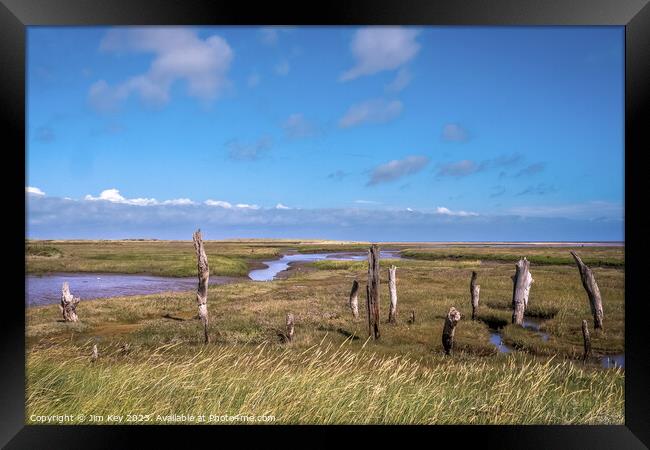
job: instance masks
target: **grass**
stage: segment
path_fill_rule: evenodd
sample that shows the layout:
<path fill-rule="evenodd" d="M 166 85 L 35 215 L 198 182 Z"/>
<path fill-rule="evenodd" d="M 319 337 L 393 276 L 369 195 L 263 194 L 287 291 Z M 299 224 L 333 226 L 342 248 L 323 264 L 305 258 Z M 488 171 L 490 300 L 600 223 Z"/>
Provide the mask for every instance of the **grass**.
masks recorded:
<path fill-rule="evenodd" d="M 40 242 L 28 245 L 28 248 L 56 248 L 60 253 L 58 258 L 43 258 L 28 250 L 26 253 L 28 274 L 43 274 L 57 272 L 141 273 L 161 276 L 184 277 L 196 275 L 196 259 L 192 242 L 140 241 L 84 241 L 70 242 L 60 241 L 54 246 Z M 210 271 L 212 275 L 229 276 L 247 276 L 251 266 L 256 261 L 276 258 L 283 246 L 269 247 L 264 245 L 228 243 L 206 242 L 206 250 L 210 263 Z"/>
<path fill-rule="evenodd" d="M 132 240 L 100 241 L 26 241 L 27 273 L 38 275 L 59 272 L 144 273 L 161 276 L 183 277 L 196 275 L 196 263 L 192 241 L 165 241 L 134 239 Z M 276 240 L 258 240 L 205 241 L 205 248 L 210 264 L 210 274 L 222 276 L 247 276 L 248 272 L 262 260 L 269 260 L 277 258 L 284 252 L 295 249 L 303 253 L 337 251 L 367 250 L 367 245 L 344 242 L 324 241 Z"/>
<path fill-rule="evenodd" d="M 352 423 L 419 424 L 573 424 L 623 424 L 623 380 L 618 371 L 594 373 L 569 362 L 557 363 L 551 359 L 541 364 L 523 355 L 513 355 L 498 362 L 448 359 L 437 354 L 427 366 L 407 356 L 380 357 L 367 347 L 361 350 L 351 349 L 349 341 L 337 346 L 321 344 L 300 351 L 290 347 L 271 349 L 265 343 L 244 352 L 233 346 L 196 347 L 192 355 L 177 351 L 180 344 L 169 344 L 151 350 L 126 353 L 115 347 L 105 349 L 106 355 L 96 363 L 90 363 L 82 347 L 69 348 L 64 355 L 58 350 L 39 351 L 30 358 L 31 382 L 27 394 L 29 415 L 54 415 L 73 410 L 77 414 L 106 416 L 121 411 L 144 416 L 150 423 L 161 423 L 168 414 L 272 416 L 276 424 L 348 424 Z"/>
<path fill-rule="evenodd" d="M 26 248 L 27 270 L 29 274 L 43 274 L 57 272 L 147 273 L 152 275 L 182 277 L 196 275 L 192 241 L 170 241 L 124 240 L 120 241 L 27 241 Z M 367 251 L 368 243 L 350 242 L 283 240 L 233 240 L 229 241 L 206 241 L 205 245 L 210 264 L 211 274 L 225 276 L 245 276 L 259 261 L 273 259 L 289 250 L 296 250 L 301 253 Z M 401 251 L 403 257 L 414 259 L 435 261 L 442 267 L 447 267 L 456 260 L 456 267 L 471 267 L 483 262 L 513 262 L 524 254 L 536 265 L 575 265 L 568 248 L 553 248 L 475 247 L 461 246 L 450 248 L 442 248 L 423 245 L 414 249 L 412 244 L 391 243 L 387 248 Z M 624 253 L 621 247 L 574 247 L 587 265 L 601 267 L 624 267 Z M 334 262 L 317 262 L 315 268 L 331 270 L 345 265 Z"/>
<path fill-rule="evenodd" d="M 470 247 L 406 249 L 401 252 L 403 256 L 416 259 L 433 260 L 463 259 L 505 262 L 515 261 L 524 256 L 532 263 L 538 265 L 576 265 L 570 253 L 571 249 L 576 251 L 587 265 L 605 267 L 625 267 L 624 254 L 622 247 L 582 247 L 578 246 L 570 248 L 566 247 L 562 248 L 547 247 L 539 248 L 521 248 L 505 247 Z"/>
<path fill-rule="evenodd" d="M 550 335 L 546 343 L 535 332 L 510 324 L 513 263 L 455 258 L 450 260 L 383 260 L 381 276 L 381 339 L 367 342 L 366 321 L 353 319 L 346 304 L 353 279 L 360 280 L 360 317 L 365 318 L 365 283 L 367 264 L 362 261 L 319 261 L 305 265 L 310 270 L 296 271 L 286 279 L 263 283 L 245 281 L 209 287 L 210 345 L 203 345 L 194 292 L 168 293 L 80 302 L 78 310 L 81 323 L 61 323 L 57 304 L 30 308 L 26 311 L 28 415 L 79 413 L 90 414 L 136 413 L 149 414 L 274 414 L 277 423 L 602 423 L 623 423 L 624 371 L 600 368 L 597 359 L 582 363 L 581 319 L 591 320 L 590 307 L 575 266 L 530 264 L 534 280 L 526 314 L 544 318 L 543 331 Z M 605 331 L 591 331 L 595 357 L 624 351 L 624 272 L 621 267 L 593 267 L 603 297 Z M 441 334 L 445 316 L 451 305 L 459 309 L 463 316 L 457 328 L 453 356 L 442 355 Z M 398 324 L 386 324 L 388 293 L 386 266 L 397 264 Z M 479 320 L 471 321 L 469 283 L 472 270 L 477 271 L 481 292 Z M 489 340 L 491 328 L 501 328 L 504 341 L 519 350 L 509 355 L 499 354 Z M 296 316 L 296 336 L 291 344 L 282 344 L 277 334 L 283 331 L 285 315 L 290 312 Z M 218 244 L 208 253 L 211 265 L 219 244 L 231 249 L 221 257 L 239 258 L 250 243 Z M 263 252 L 282 251 L 284 242 L 273 248 L 272 242 L 255 242 Z M 93 343 L 99 347 L 100 359 L 92 364 L 89 357 Z M 133 243 L 151 247 L 163 254 L 164 243 Z M 416 313 L 415 325 L 405 321 L 412 310 Z M 285 248 L 297 249 L 302 244 L 290 242 Z M 69 246 L 54 244 L 68 254 Z M 128 352 L 119 349 L 128 343 Z"/>
<path fill-rule="evenodd" d="M 41 244 L 31 245 L 27 244 L 26 247 L 26 256 L 31 257 L 45 257 L 49 258 L 60 257 L 64 254 L 60 249 L 54 246 Z"/>

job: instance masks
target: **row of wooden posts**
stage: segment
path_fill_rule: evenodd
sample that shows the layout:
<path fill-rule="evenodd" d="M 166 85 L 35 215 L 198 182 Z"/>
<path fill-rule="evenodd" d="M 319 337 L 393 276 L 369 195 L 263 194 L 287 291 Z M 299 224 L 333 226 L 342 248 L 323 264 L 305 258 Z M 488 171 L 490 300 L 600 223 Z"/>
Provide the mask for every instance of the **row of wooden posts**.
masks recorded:
<path fill-rule="evenodd" d="M 380 292 L 380 282 L 379 247 L 373 243 L 368 252 L 368 279 L 366 287 L 366 302 L 368 334 L 375 340 L 380 338 L 380 320 L 379 316 Z M 197 294 L 198 315 L 202 323 L 205 343 L 209 343 L 208 326 L 209 322 L 207 302 L 208 294 L 209 268 L 207 256 L 205 252 L 201 231 L 197 230 L 193 235 L 193 242 L 197 257 L 198 283 Z M 533 280 L 530 270 L 530 263 L 525 257 L 517 261 L 513 277 L 512 323 L 522 325 L 530 291 Z M 601 296 L 592 271 L 575 252 L 570 251 L 579 269 L 583 287 L 587 292 L 596 329 L 603 329 L 603 313 Z M 442 336 L 443 347 L 446 354 L 452 353 L 455 329 L 461 318 L 460 312 L 452 305 L 445 319 Z M 70 293 L 68 282 L 63 282 L 60 309 L 65 321 L 78 322 L 76 308 L 81 300 Z M 390 299 L 388 323 L 395 324 L 397 319 L 397 297 L 396 268 L 393 264 L 388 270 Z M 472 320 L 476 320 L 479 306 L 480 287 L 477 283 L 477 273 L 473 270 L 470 282 L 470 289 L 472 312 Z M 354 279 L 349 299 L 349 306 L 355 320 L 359 317 L 358 299 L 359 283 Z M 294 338 L 294 314 L 287 314 L 285 339 L 288 343 Z M 582 320 L 585 359 L 591 351 L 590 337 L 586 320 Z M 409 323 L 415 323 L 415 311 L 410 312 Z"/>
<path fill-rule="evenodd" d="M 380 339 L 379 315 L 379 248 L 374 244 L 369 248 L 368 259 L 367 305 L 368 335 L 374 339 Z M 524 257 L 515 264 L 515 272 L 513 276 L 512 319 L 512 324 L 523 325 L 524 314 L 527 307 L 531 287 L 534 280 L 530 271 L 530 262 Z M 570 251 L 578 267 L 583 286 L 588 295 L 595 329 L 603 329 L 603 312 L 600 292 L 592 271 L 574 251 Z M 453 306 L 446 315 L 442 335 L 443 348 L 446 354 L 451 354 L 454 339 L 455 329 L 461 318 L 460 312 Z M 396 268 L 393 264 L 388 270 L 390 299 L 388 323 L 396 323 L 397 309 Z M 477 272 L 473 270 L 470 282 L 470 292 L 472 311 L 472 320 L 477 320 L 478 314 L 480 291 L 480 287 L 477 283 Z M 354 318 L 358 319 L 358 295 L 359 285 L 358 281 L 354 279 L 350 296 L 349 304 Z M 591 352 L 591 344 L 587 321 L 582 320 L 582 329 L 584 344 L 584 359 L 588 357 Z M 415 323 L 415 311 L 410 312 L 409 323 Z"/>

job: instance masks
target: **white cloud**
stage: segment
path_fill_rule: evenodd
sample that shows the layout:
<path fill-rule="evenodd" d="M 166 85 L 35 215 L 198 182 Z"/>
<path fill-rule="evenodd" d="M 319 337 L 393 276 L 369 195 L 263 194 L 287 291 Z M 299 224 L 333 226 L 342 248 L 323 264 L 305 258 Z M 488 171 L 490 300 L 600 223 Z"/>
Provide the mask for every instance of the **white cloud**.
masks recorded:
<path fill-rule="evenodd" d="M 402 177 L 416 173 L 425 167 L 429 163 L 429 158 L 425 156 L 409 156 L 401 160 L 393 160 L 385 164 L 377 166 L 373 171 L 370 179 L 367 184 L 372 185 L 395 180 Z"/>
<path fill-rule="evenodd" d="M 89 201 L 100 200 L 105 200 L 115 202 L 122 202 L 126 200 L 120 193 L 119 195 L 119 190 L 113 188 L 105 190 L 100 193 L 99 197 L 94 197 L 89 194 L 85 196 L 85 200 L 91 200 Z"/>
<path fill-rule="evenodd" d="M 480 233 L 481 239 L 494 241 L 503 240 L 513 241 L 566 240 L 573 241 L 620 240 L 624 238 L 622 205 L 613 205 L 611 214 L 604 213 L 604 205 L 593 202 L 580 218 L 554 218 L 558 212 L 551 207 L 546 211 L 550 216 L 528 217 L 509 215 L 481 214 L 477 216 L 453 215 L 461 212 L 444 208 L 442 215 L 434 210 L 410 212 L 402 208 L 385 209 L 373 208 L 329 208 L 280 210 L 271 207 L 254 210 L 243 208 L 210 208 L 203 205 L 152 205 L 147 207 L 108 201 L 67 200 L 49 196 L 33 196 L 26 205 L 29 237 L 49 239 L 65 238 L 112 239 L 147 237 L 167 239 L 189 239 L 192 231 L 198 224 L 211 238 L 317 236 L 334 239 L 387 241 L 404 240 L 448 240 L 454 241 L 473 239 Z M 574 206 L 563 205 L 566 212 Z"/>
<path fill-rule="evenodd" d="M 43 196 L 46 194 L 42 190 L 37 187 L 33 187 L 29 186 L 25 188 L 26 193 L 32 195 Z"/>
<path fill-rule="evenodd" d="M 436 209 L 436 213 L 439 214 L 453 216 L 459 216 L 463 217 L 470 216 L 477 216 L 480 214 L 473 212 L 469 212 L 460 210 L 458 211 L 453 211 L 445 207 L 437 207 Z"/>
<path fill-rule="evenodd" d="M 195 205 L 196 203 L 187 198 L 183 198 L 167 200 L 160 202 L 153 198 L 126 198 L 120 194 L 119 190 L 114 188 L 102 190 L 99 196 L 96 197 L 89 194 L 84 197 L 84 200 L 89 201 L 105 201 L 124 204 L 140 206 L 165 205 L 183 206 L 184 205 Z"/>
<path fill-rule="evenodd" d="M 135 93 L 147 104 L 160 105 L 168 103 L 172 84 L 178 80 L 184 80 L 187 84 L 188 95 L 207 101 L 215 99 L 229 83 L 227 76 L 233 56 L 233 51 L 225 40 L 219 36 L 213 35 L 205 39 L 199 38 L 196 32 L 188 28 L 178 27 L 148 27 L 144 28 L 113 29 L 106 34 L 100 45 L 100 50 L 111 52 L 134 52 L 153 53 L 155 56 L 147 72 L 136 75 L 112 87 L 103 79 L 93 83 L 89 91 L 89 102 L 98 110 L 107 111 L 116 109 L 120 103 Z"/>
<path fill-rule="evenodd" d="M 230 209 L 235 208 L 256 210 L 261 208 L 257 205 L 255 205 L 240 203 L 234 205 L 226 201 L 217 200 L 213 200 L 209 199 L 204 202 L 206 205 L 218 207 L 226 209 Z"/>
<path fill-rule="evenodd" d="M 413 77 L 410 72 L 407 68 L 401 68 L 398 72 L 394 80 L 386 86 L 386 91 L 392 93 L 396 93 L 401 91 L 409 85 Z"/>
<path fill-rule="evenodd" d="M 178 199 L 166 200 L 160 203 L 163 205 L 192 205 L 196 204 L 195 202 L 190 199 L 186 198 L 180 198 Z"/>
<path fill-rule="evenodd" d="M 384 123 L 394 119 L 401 114 L 403 107 L 402 103 L 398 100 L 388 101 L 381 99 L 370 100 L 351 106 L 343 117 L 339 120 L 339 126 L 345 128 L 351 127 L 365 123 Z"/>
<path fill-rule="evenodd" d="M 275 65 L 274 69 L 277 74 L 281 76 L 285 76 L 289 74 L 290 70 L 290 65 L 288 61 L 284 60 Z"/>
<path fill-rule="evenodd" d="M 407 208 L 405 209 L 409 212 L 413 212 L 413 209 L 411 208 Z"/>
<path fill-rule="evenodd" d="M 394 70 L 408 62 L 418 53 L 420 46 L 415 40 L 419 31 L 401 27 L 367 27 L 359 30 L 355 33 L 351 46 L 351 50 L 356 60 L 355 66 L 340 76 L 340 81 L 348 81 L 366 75 L 371 75 L 386 70 Z"/>
<path fill-rule="evenodd" d="M 209 206 L 215 206 L 225 208 L 227 209 L 232 208 L 232 204 L 228 202 L 224 201 L 207 199 L 204 203 Z"/>
<path fill-rule="evenodd" d="M 282 203 L 278 203 L 275 207 L 275 209 L 285 210 L 292 209 L 287 206 L 283 205 Z"/>
<path fill-rule="evenodd" d="M 90 201 L 107 201 L 115 203 L 119 203 L 135 205 L 142 206 L 153 205 L 157 205 L 158 201 L 153 198 L 137 198 L 129 199 L 122 196 L 117 189 L 113 188 L 102 191 L 98 197 L 95 197 L 91 195 L 86 195 L 83 200 Z"/>

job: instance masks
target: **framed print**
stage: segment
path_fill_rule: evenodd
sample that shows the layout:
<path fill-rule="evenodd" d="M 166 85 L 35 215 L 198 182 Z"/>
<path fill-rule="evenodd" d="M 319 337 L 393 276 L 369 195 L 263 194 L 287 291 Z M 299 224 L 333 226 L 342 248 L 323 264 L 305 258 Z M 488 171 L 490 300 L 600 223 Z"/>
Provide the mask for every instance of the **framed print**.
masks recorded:
<path fill-rule="evenodd" d="M 643 112 L 647 112 L 650 7 L 644 1 L 550 2 L 340 2 L 284 9 L 223 2 L 56 2 L 2 0 L 3 119 L 9 143 L 6 210 L 25 245 L 10 244 L 7 259 L 24 258 L 24 285 L 7 276 L 4 287 L 24 286 L 24 304 L 6 296 L 2 442 L 9 448 L 127 446 L 130 434 L 145 432 L 166 440 L 169 435 L 253 429 L 271 434 L 293 425 L 385 433 L 407 424 L 407 433 L 465 436 L 500 447 L 561 448 L 643 448 L 648 445 L 647 362 L 643 267 L 643 154 L 648 142 Z"/>

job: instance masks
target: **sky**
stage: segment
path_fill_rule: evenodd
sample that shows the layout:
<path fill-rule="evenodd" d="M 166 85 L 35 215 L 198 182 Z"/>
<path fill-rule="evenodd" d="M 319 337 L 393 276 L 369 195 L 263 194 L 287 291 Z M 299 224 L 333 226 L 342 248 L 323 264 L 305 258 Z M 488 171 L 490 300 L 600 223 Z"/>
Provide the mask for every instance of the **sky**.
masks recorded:
<path fill-rule="evenodd" d="M 231 27 L 27 27 L 26 235 L 31 238 L 136 238 L 189 239 L 193 230 L 201 227 L 206 239 L 270 237 L 398 241 L 624 241 L 624 27 Z"/>

